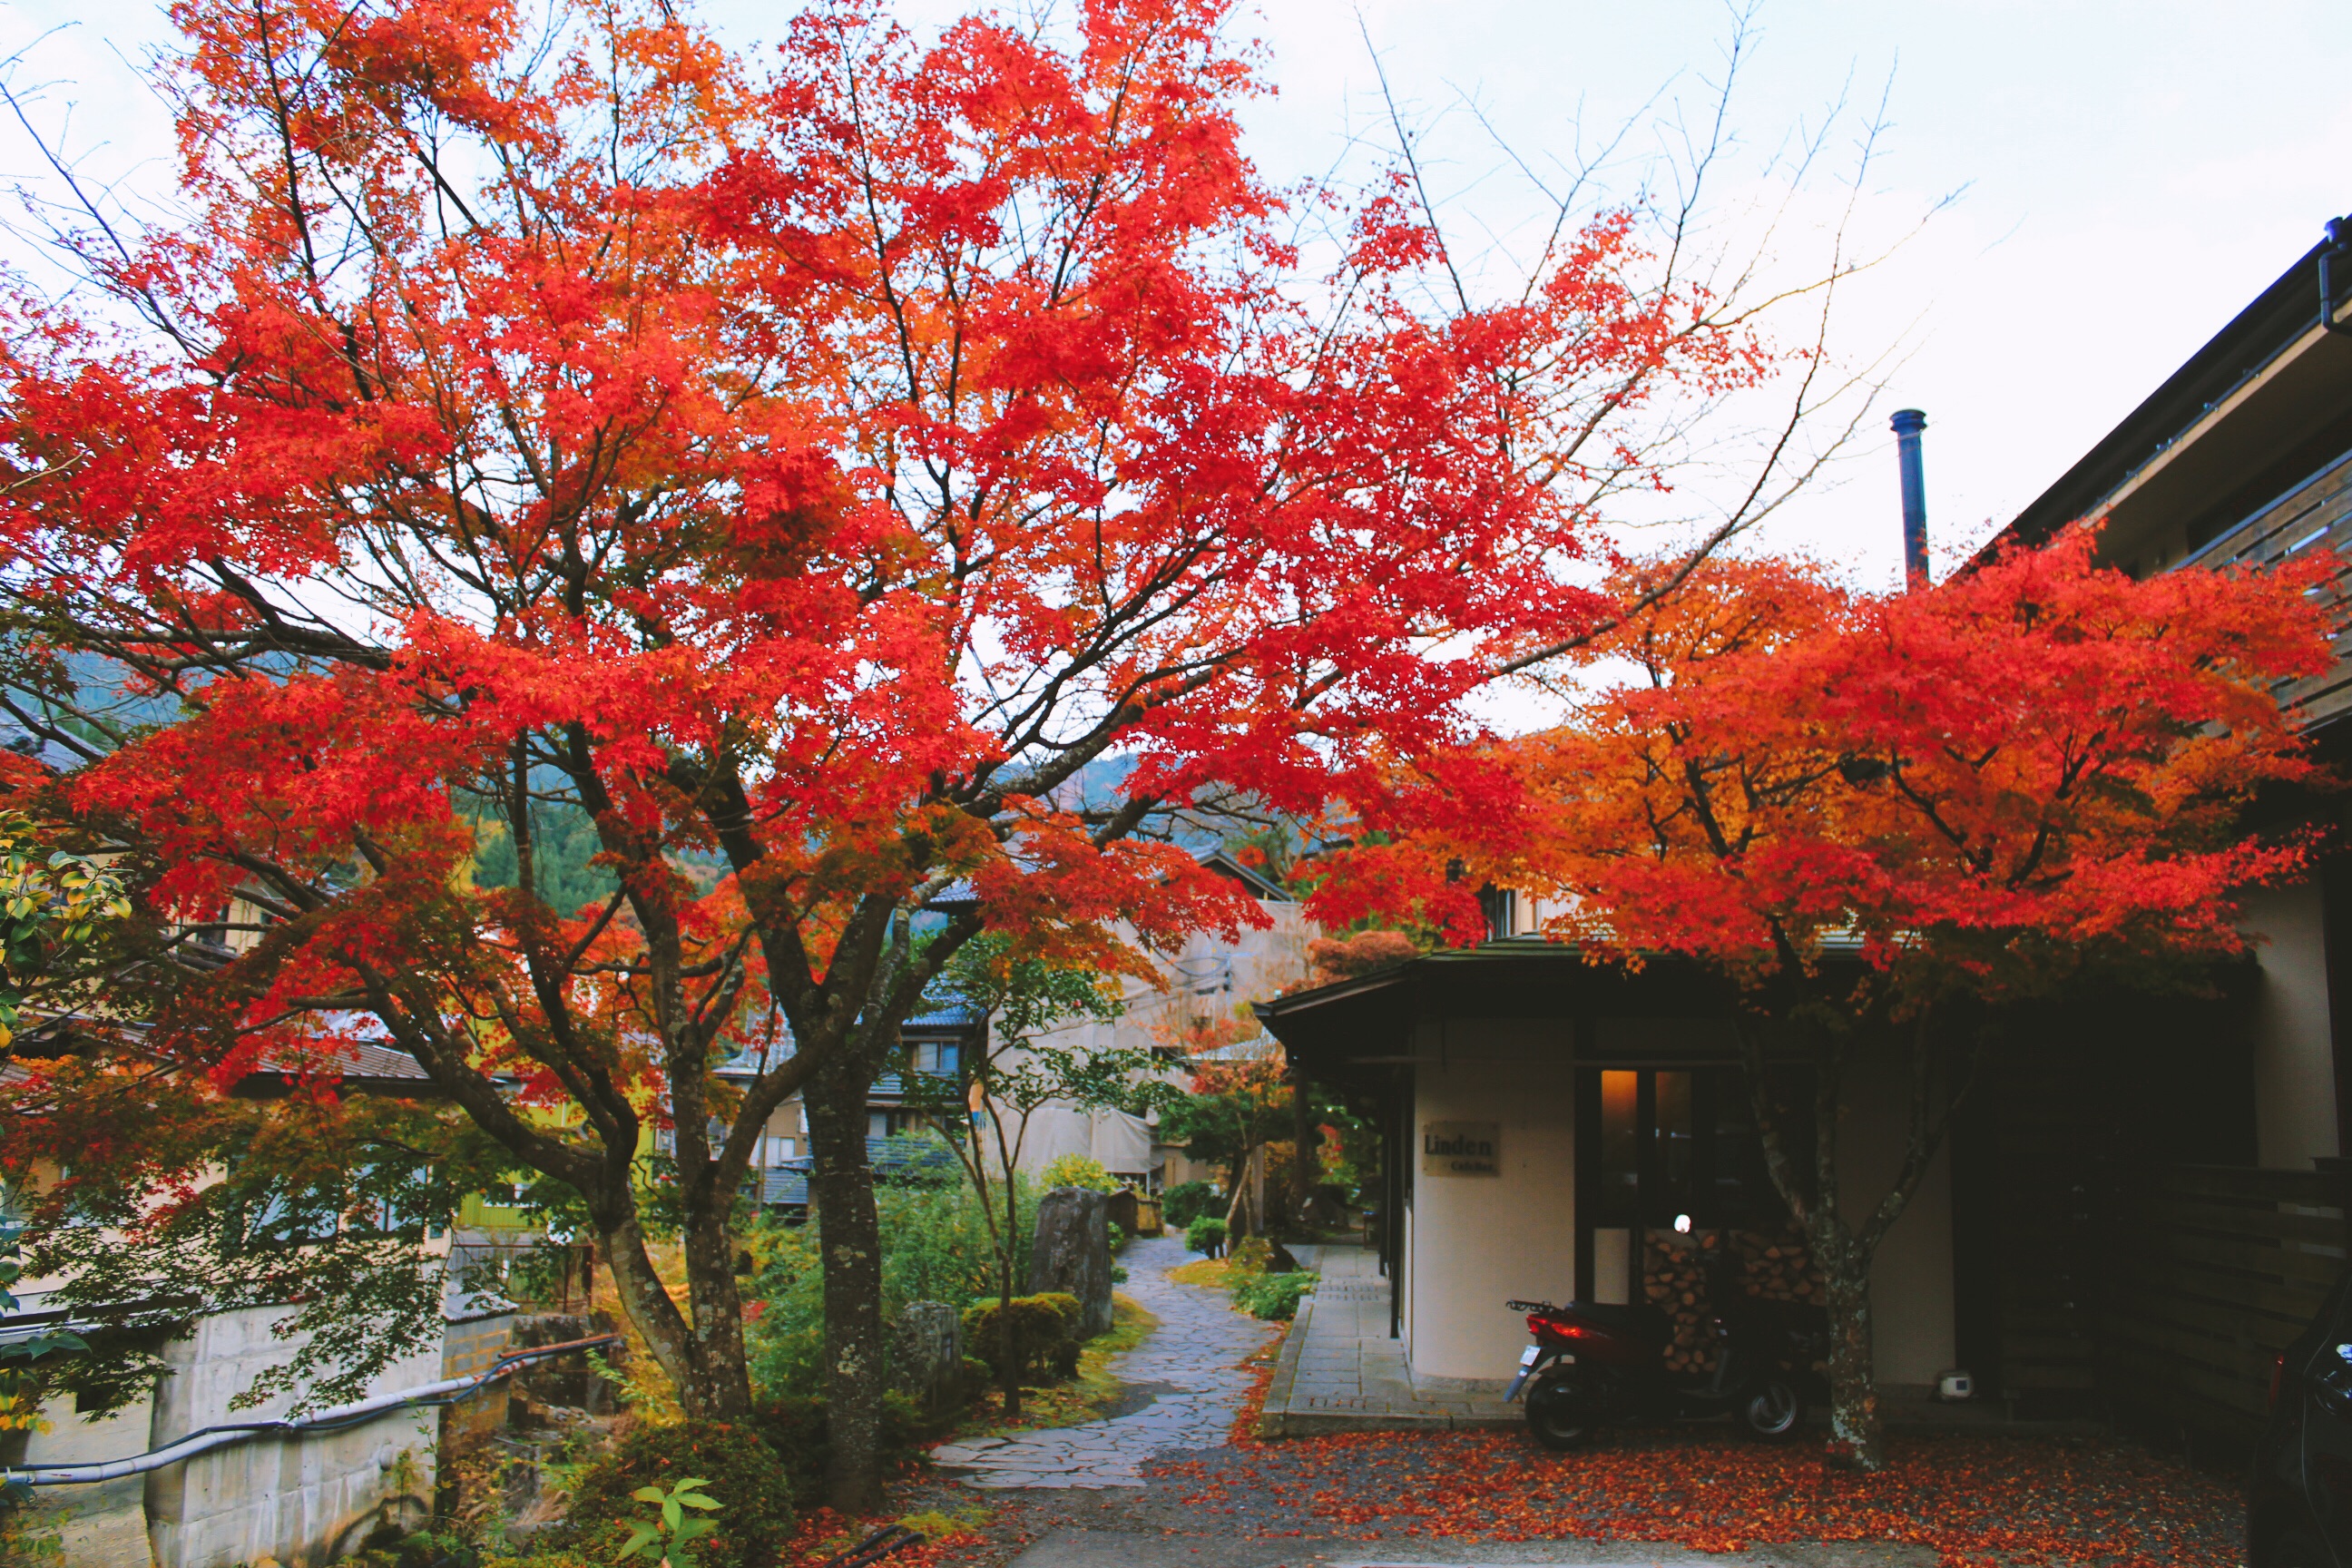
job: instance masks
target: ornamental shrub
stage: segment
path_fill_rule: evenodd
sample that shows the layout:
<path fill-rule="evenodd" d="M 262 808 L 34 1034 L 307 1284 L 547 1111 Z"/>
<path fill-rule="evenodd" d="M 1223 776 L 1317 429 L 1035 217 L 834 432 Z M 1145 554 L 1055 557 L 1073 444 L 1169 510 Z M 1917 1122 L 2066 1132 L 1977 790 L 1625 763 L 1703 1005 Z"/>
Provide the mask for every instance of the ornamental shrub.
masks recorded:
<path fill-rule="evenodd" d="M 803 1509 L 814 1509 L 822 1502 L 830 1448 L 824 1401 L 813 1397 L 791 1395 L 759 1399 L 751 1415 L 751 1425 L 780 1459 L 795 1499 Z M 894 1390 L 884 1394 L 881 1438 L 885 1455 L 911 1454 L 919 1444 L 940 1436 L 939 1423 L 925 1416 L 907 1396 Z M 986 1369 L 966 1358 L 967 1376 L 974 1370 L 984 1379 Z"/>
<path fill-rule="evenodd" d="M 1213 1185 L 1204 1181 L 1193 1180 L 1168 1188 L 1161 1195 L 1162 1215 L 1165 1224 L 1179 1228 L 1189 1227 L 1195 1220 L 1208 1215 L 1222 1205 Z"/>
<path fill-rule="evenodd" d="M 747 1306 L 746 1338 L 755 1391 L 766 1398 L 814 1397 L 822 1391 L 824 1369 L 820 1223 L 791 1226 L 762 1220 L 746 1237 L 757 1267 L 743 1287 Z M 993 1246 L 979 1197 L 967 1183 L 946 1188 L 880 1188 L 875 1194 L 881 1240 L 885 1315 L 892 1321 L 910 1300 L 965 1301 L 990 1291 L 999 1279 Z M 1027 1258 L 1035 1205 L 1033 1184 L 1021 1178 L 1017 1257 Z M 1000 1217 L 1003 1194 L 992 1188 Z"/>
<path fill-rule="evenodd" d="M 1076 1373 L 1079 1353 L 1077 1333 L 1083 1312 L 1075 1296 L 1060 1291 L 1013 1299 L 1010 1304 L 1020 1364 L 1019 1378 L 1036 1381 L 1067 1378 Z M 968 1309 L 962 1315 L 966 1352 L 988 1363 L 992 1377 L 1001 1375 L 1001 1303 L 984 1300 Z"/>
<path fill-rule="evenodd" d="M 777 1561 L 797 1523 L 791 1480 L 778 1453 L 752 1427 L 692 1420 L 668 1426 L 639 1426 L 579 1469 L 560 1537 L 549 1545 L 607 1562 L 628 1539 L 625 1522 L 642 1517 L 646 1506 L 631 1495 L 641 1486 L 669 1488 L 688 1475 L 707 1479 L 707 1493 L 721 1506 L 710 1517 L 719 1528 L 696 1546 L 702 1568 L 767 1568 Z"/>
<path fill-rule="evenodd" d="M 1110 1194 L 1119 1190 L 1122 1184 L 1109 1173 L 1100 1162 L 1089 1155 L 1066 1152 L 1048 1162 L 1040 1173 L 1039 1184 L 1043 1190 L 1049 1191 L 1062 1187 L 1077 1187 Z"/>
<path fill-rule="evenodd" d="M 1192 1221 L 1186 1227 L 1185 1237 L 1187 1249 L 1214 1258 L 1223 1249 L 1227 1236 L 1227 1224 L 1221 1218 L 1204 1216 Z"/>
<path fill-rule="evenodd" d="M 1313 1271 L 1300 1270 L 1288 1272 L 1242 1275 L 1232 1290 L 1235 1305 L 1257 1319 L 1285 1321 L 1295 1318 L 1299 1300 L 1313 1289 L 1319 1277 Z"/>

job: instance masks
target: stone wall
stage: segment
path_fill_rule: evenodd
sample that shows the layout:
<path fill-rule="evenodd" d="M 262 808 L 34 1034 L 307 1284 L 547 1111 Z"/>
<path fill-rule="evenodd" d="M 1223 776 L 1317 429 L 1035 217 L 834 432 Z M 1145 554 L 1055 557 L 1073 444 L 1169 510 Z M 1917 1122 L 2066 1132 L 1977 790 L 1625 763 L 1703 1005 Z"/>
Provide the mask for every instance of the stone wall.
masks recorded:
<path fill-rule="evenodd" d="M 501 1302 L 447 1323 L 439 1377 L 445 1379 L 473 1375 L 487 1370 L 513 1344 L 516 1313 L 510 1306 Z M 439 1432 L 443 1447 L 497 1428 L 507 1419 L 508 1389 L 497 1383 L 444 1409 Z"/>
<path fill-rule="evenodd" d="M 76 1568 L 149 1568 L 151 1558 L 141 1478 L 132 1477 L 101 1484 L 37 1489 L 35 1531 L 59 1532 L 63 1563 Z M 97 1421 L 77 1415 L 73 1397 L 60 1394 L 47 1401 L 42 1413 L 49 1429 L 29 1433 L 24 1460 L 32 1464 L 87 1464 L 131 1458 L 148 1449 L 152 1401 L 145 1398 Z"/>
<path fill-rule="evenodd" d="M 387 1525 L 414 1529 L 428 1516 L 434 1485 L 436 1415 L 430 1409 L 401 1409 L 334 1432 L 251 1440 L 146 1476 L 144 1506 L 156 1568 L 230 1568 L 269 1556 L 289 1568 L 316 1568 L 348 1554 L 373 1531 Z M 281 1362 L 294 1347 L 270 1332 L 284 1309 L 254 1309 L 211 1315 L 163 1352 L 169 1370 L 156 1395 L 147 1447 L 153 1448 L 214 1425 L 284 1415 L 294 1401 L 282 1395 L 249 1410 L 232 1410 L 229 1404 L 265 1368 Z M 444 1352 L 437 1346 L 395 1363 L 368 1392 L 390 1394 L 439 1378 Z"/>

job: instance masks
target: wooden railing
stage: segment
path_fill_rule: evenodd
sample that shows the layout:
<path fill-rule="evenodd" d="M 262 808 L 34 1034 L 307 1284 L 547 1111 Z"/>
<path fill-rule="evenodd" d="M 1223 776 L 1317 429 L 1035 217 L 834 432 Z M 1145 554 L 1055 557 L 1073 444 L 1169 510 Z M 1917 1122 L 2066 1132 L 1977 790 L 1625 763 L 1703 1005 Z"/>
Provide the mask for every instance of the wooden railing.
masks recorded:
<path fill-rule="evenodd" d="M 2180 568 L 2269 567 L 2323 550 L 2334 552 L 2340 562 L 2352 562 L 2352 453 L 2347 453 L 2196 550 L 2181 562 Z M 2328 611 L 2338 662 L 2322 674 L 2281 685 L 2279 698 L 2306 725 L 2315 725 L 2352 709 L 2352 575 L 2340 564 L 2322 592 Z"/>
<path fill-rule="evenodd" d="M 2133 1174 L 2115 1194 L 2095 1335 L 2098 1385 L 2120 1414 L 2238 1444 L 2252 1440 L 2263 1427 L 2273 1360 L 2310 1322 L 2346 1263 L 2346 1218 L 2336 1182 L 2317 1173 L 2212 1166 L 2175 1166 Z"/>

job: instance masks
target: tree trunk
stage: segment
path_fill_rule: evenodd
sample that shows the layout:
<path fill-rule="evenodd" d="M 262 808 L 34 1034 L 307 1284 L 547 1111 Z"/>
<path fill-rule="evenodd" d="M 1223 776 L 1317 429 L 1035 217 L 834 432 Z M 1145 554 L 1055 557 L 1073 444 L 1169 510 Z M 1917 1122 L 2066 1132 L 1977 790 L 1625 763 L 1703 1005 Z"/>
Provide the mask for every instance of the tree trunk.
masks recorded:
<path fill-rule="evenodd" d="M 880 1503 L 881 1419 L 887 1359 L 880 1285 L 880 1246 L 871 1170 L 866 1152 L 867 1079 L 856 1052 L 842 1050 L 809 1081 L 805 1092 L 812 1152 L 811 1198 L 820 1238 L 826 1352 L 824 1391 L 829 1456 L 827 1483 L 830 1506 L 853 1516 L 870 1512 Z"/>
<path fill-rule="evenodd" d="M 1021 1414 L 1019 1344 L 1012 1307 L 1014 1272 L 1017 1266 L 1017 1191 L 1014 1175 L 1008 1166 L 1005 1182 L 1006 1215 L 1000 1256 L 999 1378 L 1003 1401 L 1003 1414 L 1008 1420 Z"/>
<path fill-rule="evenodd" d="M 735 1270 L 737 1249 L 730 1215 L 733 1195 L 713 1193 L 690 1203 L 681 1237 L 692 1312 L 692 1334 L 700 1388 L 697 1414 L 707 1419 L 740 1424 L 749 1416 L 752 1403 L 742 1326 L 742 1306 Z"/>
<path fill-rule="evenodd" d="M 1286 1223 L 1290 1226 L 1302 1225 L 1315 1186 L 1311 1179 L 1316 1167 L 1313 1152 L 1318 1134 L 1314 1128 L 1304 1079 L 1299 1079 L 1292 1083 L 1294 1149 L 1288 1185 Z"/>
<path fill-rule="evenodd" d="M 1873 1313 L 1869 1281 L 1870 1258 L 1849 1246 L 1833 1261 L 1816 1245 L 1827 1290 L 1831 1344 L 1829 1361 L 1832 1458 L 1861 1470 L 1874 1472 L 1883 1468 L 1886 1461 L 1884 1425 L 1874 1382 Z"/>
<path fill-rule="evenodd" d="M 633 1215 L 600 1226 L 599 1245 L 613 1279 L 617 1303 L 676 1389 L 681 1408 L 689 1417 L 705 1415 L 702 1406 L 708 1389 L 692 1330 L 651 1265 L 637 1220 Z"/>

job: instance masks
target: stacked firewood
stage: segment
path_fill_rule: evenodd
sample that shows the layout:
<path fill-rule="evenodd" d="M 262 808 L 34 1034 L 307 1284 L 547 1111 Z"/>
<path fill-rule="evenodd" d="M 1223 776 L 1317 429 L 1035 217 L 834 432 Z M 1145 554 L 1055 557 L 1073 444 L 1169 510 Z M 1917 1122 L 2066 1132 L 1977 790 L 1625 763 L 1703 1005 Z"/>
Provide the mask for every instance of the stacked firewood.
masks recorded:
<path fill-rule="evenodd" d="M 1732 1242 L 1741 1259 L 1745 1286 L 1749 1295 L 1765 1300 L 1825 1305 L 1827 1300 L 1824 1283 L 1799 1231 L 1792 1225 L 1778 1234 L 1748 1231 L 1731 1232 Z"/>
<path fill-rule="evenodd" d="M 1712 1370 L 1715 1358 L 1714 1340 L 1709 1325 L 1711 1309 L 1706 1288 L 1706 1254 L 1717 1247 L 1717 1237 L 1710 1234 L 1692 1241 L 1671 1234 L 1652 1232 L 1646 1246 L 1643 1275 L 1644 1291 L 1651 1303 L 1665 1313 L 1675 1331 L 1664 1360 L 1669 1372 L 1677 1373 Z"/>
<path fill-rule="evenodd" d="M 1650 1232 L 1645 1248 L 1643 1279 L 1646 1299 L 1666 1315 L 1675 1331 L 1664 1359 L 1669 1372 L 1700 1373 L 1712 1370 L 1717 1353 L 1711 1321 L 1717 1304 L 1709 1299 L 1708 1283 L 1716 1254 L 1727 1244 L 1738 1261 L 1742 1289 L 1750 1298 L 1820 1305 L 1827 1300 L 1821 1278 L 1800 1235 L 1792 1227 L 1785 1233 L 1710 1232 L 1688 1237 L 1665 1232 Z"/>

